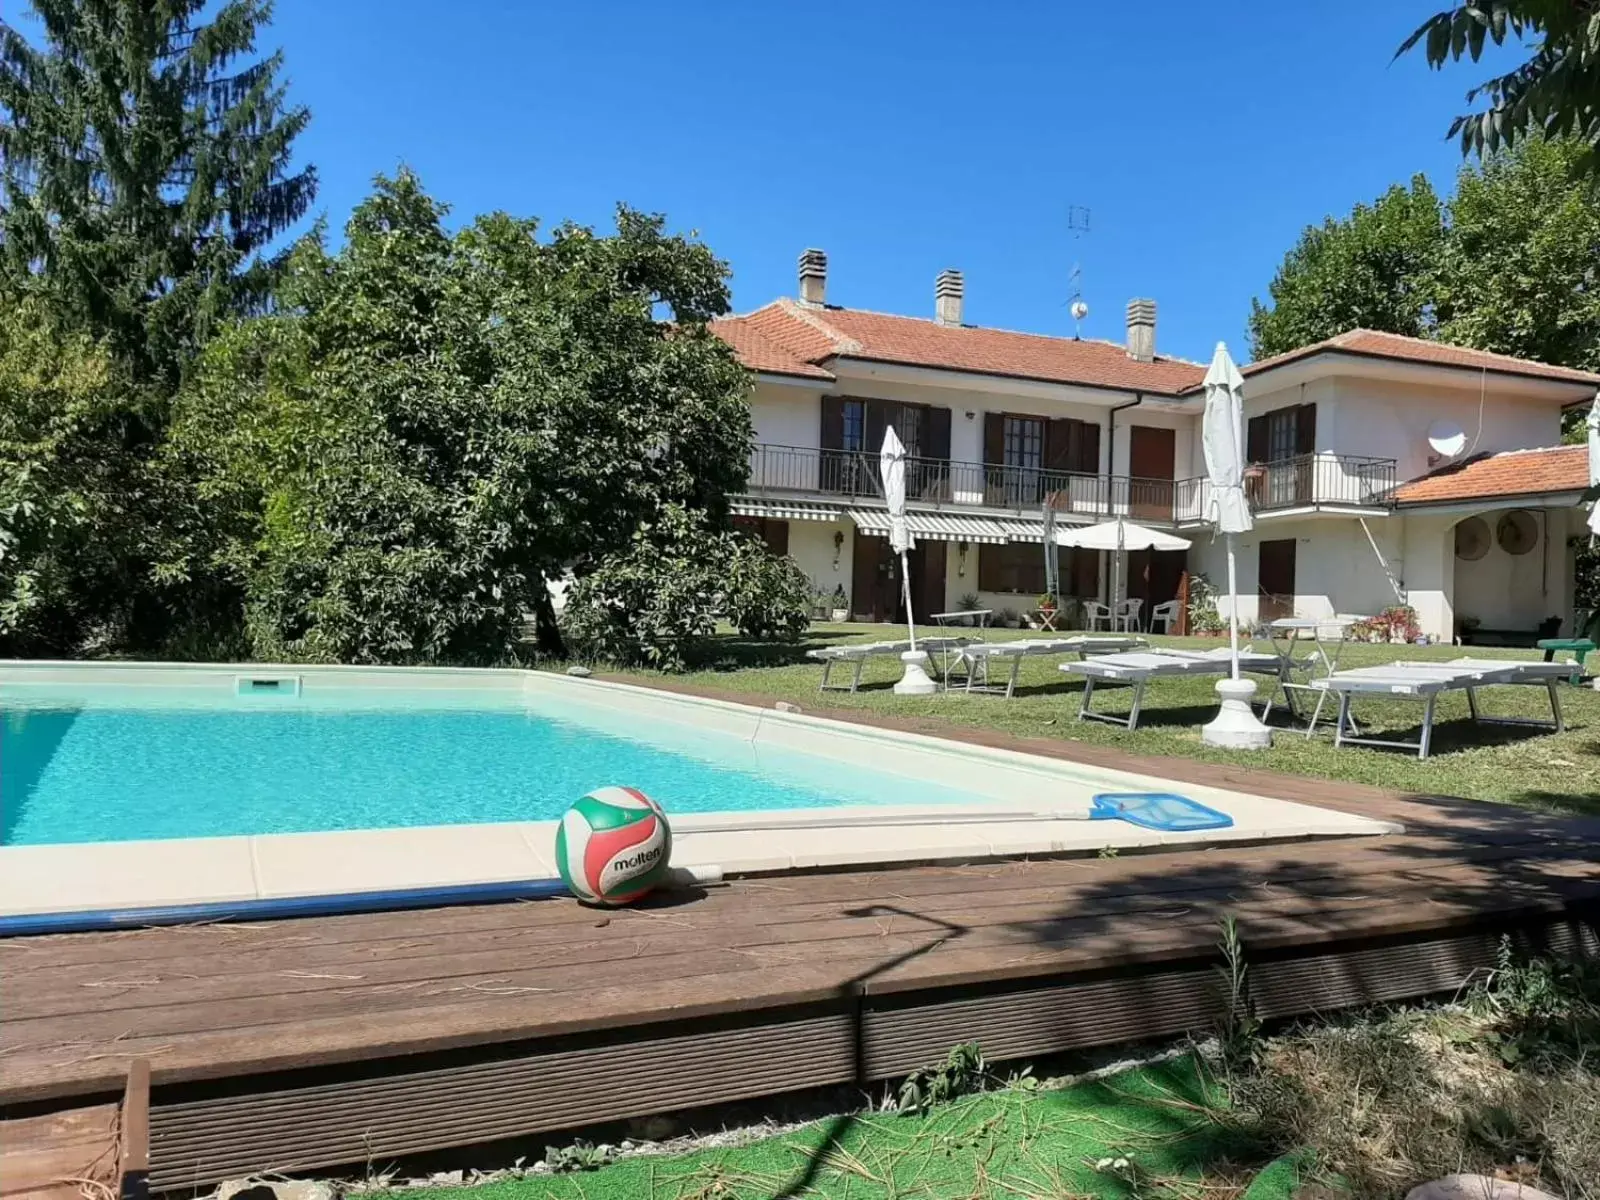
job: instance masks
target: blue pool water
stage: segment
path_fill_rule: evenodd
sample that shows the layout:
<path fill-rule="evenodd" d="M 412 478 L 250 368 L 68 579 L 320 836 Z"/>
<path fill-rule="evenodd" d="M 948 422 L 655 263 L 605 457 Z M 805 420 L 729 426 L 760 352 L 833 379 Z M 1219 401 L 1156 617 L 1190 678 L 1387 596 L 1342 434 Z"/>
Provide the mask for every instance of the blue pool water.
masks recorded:
<path fill-rule="evenodd" d="M 553 819 L 578 795 L 610 783 L 640 787 L 672 813 L 814 807 L 850 803 L 972 801 L 973 796 L 898 777 L 839 767 L 813 756 L 758 750 L 740 738 L 657 724 L 641 739 L 521 708 L 449 709 L 181 708 L 7 704 L 0 718 L 0 846 Z"/>

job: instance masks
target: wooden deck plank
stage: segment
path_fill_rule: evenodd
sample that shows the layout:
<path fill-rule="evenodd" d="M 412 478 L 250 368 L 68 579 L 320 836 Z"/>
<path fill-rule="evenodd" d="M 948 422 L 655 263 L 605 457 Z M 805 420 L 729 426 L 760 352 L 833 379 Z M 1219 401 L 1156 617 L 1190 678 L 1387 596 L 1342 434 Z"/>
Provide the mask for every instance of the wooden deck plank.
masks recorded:
<path fill-rule="evenodd" d="M 114 1187 L 117 1157 L 118 1105 L 101 1104 L 38 1116 L 0 1121 L 0 1196 L 8 1200 L 78 1200 L 85 1192 L 80 1180 L 89 1180 L 106 1187 Z"/>
<path fill-rule="evenodd" d="M 170 1004 L 176 995 L 186 1005 L 269 996 L 305 997 L 318 992 L 350 997 L 352 1005 L 409 983 L 437 982 L 442 988 L 506 976 L 508 986 L 543 986 L 554 992 L 593 987 L 594 973 L 575 969 L 617 963 L 626 971 L 662 972 L 668 960 L 694 954 L 693 970 L 708 975 L 732 953 L 785 947 L 796 953 L 814 953 L 814 944 L 877 936 L 912 917 L 837 902 L 806 906 L 805 917 L 778 923 L 710 920 L 719 910 L 704 910 L 664 928 L 659 921 L 617 921 L 601 929 L 590 925 L 579 941 L 551 941 L 547 926 L 406 943 L 407 953 L 352 953 L 360 944 L 340 943 L 338 957 L 316 958 L 295 949 L 262 956 L 244 952 L 160 962 L 146 974 L 134 963 L 112 972 L 78 966 L 24 974 L 8 986 L 8 1002 L 15 1020 L 128 1012 Z M 1222 912 L 1276 902 L 1280 912 L 1339 912 L 1347 900 L 1427 898 L 1445 890 L 1504 888 L 1520 876 L 1499 872 L 1494 863 L 1433 863 L 1397 874 L 1377 867 L 1347 876 L 1325 870 L 1289 878 L 1260 878 L 1185 886 L 1185 877 L 1163 876 L 1165 887 L 1085 897 L 1082 886 L 983 893 L 983 905 L 962 905 L 959 896 L 942 895 L 916 904 L 916 919 L 957 918 L 969 932 L 997 926 L 1038 931 L 1052 921 L 1124 918 L 1191 905 L 1212 921 Z M 1587 869 L 1593 865 L 1552 849 L 1549 857 L 1519 859 L 1519 867 L 1536 860 L 1549 872 Z M 538 962 L 523 966 L 529 953 L 538 953 Z"/>

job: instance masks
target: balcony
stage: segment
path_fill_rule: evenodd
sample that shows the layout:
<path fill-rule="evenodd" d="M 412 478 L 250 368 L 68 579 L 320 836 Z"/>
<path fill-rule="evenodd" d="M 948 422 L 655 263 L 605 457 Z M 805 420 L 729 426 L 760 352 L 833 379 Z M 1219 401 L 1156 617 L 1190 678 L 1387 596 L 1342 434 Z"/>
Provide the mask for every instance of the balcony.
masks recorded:
<path fill-rule="evenodd" d="M 930 507 L 977 507 L 1036 513 L 1051 496 L 1058 511 L 1096 520 L 1122 514 L 1143 522 L 1173 523 L 1179 485 L 1170 480 L 1149 480 L 916 457 L 906 458 L 907 501 Z M 757 496 L 773 494 L 882 499 L 878 453 L 762 444 L 753 448 L 748 493 Z"/>
<path fill-rule="evenodd" d="M 1261 515 L 1284 514 L 1312 510 L 1386 509 L 1392 506 L 1390 496 L 1396 485 L 1396 459 L 1319 453 L 1298 456 L 1248 467 L 1244 482 L 1253 512 Z M 1177 488 L 1176 519 L 1181 525 L 1204 522 L 1210 485 L 1204 477 L 1178 481 Z"/>
<path fill-rule="evenodd" d="M 1202 477 L 1174 481 L 1088 474 L 917 457 L 906 459 L 907 500 L 925 507 L 972 507 L 1036 513 L 1051 496 L 1058 511 L 1094 521 L 1120 515 L 1151 526 L 1203 523 L 1210 484 Z M 1382 509 L 1391 507 L 1389 497 L 1396 485 L 1396 460 L 1384 458 L 1311 453 L 1248 469 L 1245 483 L 1254 511 L 1264 516 L 1310 510 Z M 762 444 L 753 447 L 747 492 L 754 496 L 794 496 L 881 499 L 878 453 Z"/>

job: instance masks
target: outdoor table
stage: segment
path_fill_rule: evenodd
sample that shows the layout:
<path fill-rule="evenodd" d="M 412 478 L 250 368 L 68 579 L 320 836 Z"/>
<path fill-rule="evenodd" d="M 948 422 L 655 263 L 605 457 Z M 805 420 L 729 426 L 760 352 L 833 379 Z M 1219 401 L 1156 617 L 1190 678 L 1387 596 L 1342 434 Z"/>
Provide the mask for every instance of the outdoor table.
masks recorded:
<path fill-rule="evenodd" d="M 1365 618 L 1349 616 L 1335 616 L 1324 618 L 1287 617 L 1274 620 L 1267 625 L 1267 631 L 1280 664 L 1279 678 L 1273 696 L 1281 691 L 1292 722 L 1302 717 L 1293 698 L 1296 691 L 1316 692 L 1317 700 L 1306 727 L 1306 738 L 1312 736 L 1328 693 L 1311 682 L 1295 682 L 1293 673 L 1297 666 L 1293 656 L 1295 643 L 1309 632 L 1322 664 L 1322 677 L 1326 678 L 1337 670 L 1339 655 L 1348 638 L 1350 629 Z"/>
<path fill-rule="evenodd" d="M 993 609 L 952 610 L 951 611 L 931 614 L 930 618 L 939 628 L 972 627 L 981 630 L 985 629 Z M 950 660 L 950 646 L 940 648 L 940 661 L 939 676 L 942 687 L 948 688 L 949 684 L 948 676 L 953 664 Z"/>
<path fill-rule="evenodd" d="M 1587 638 L 1553 638 L 1536 641 L 1536 647 L 1543 651 L 1543 662 L 1553 662 L 1556 652 L 1571 652 L 1574 657 L 1574 671 L 1568 682 L 1579 683 L 1582 677 L 1585 656 L 1596 649 L 1596 643 Z"/>

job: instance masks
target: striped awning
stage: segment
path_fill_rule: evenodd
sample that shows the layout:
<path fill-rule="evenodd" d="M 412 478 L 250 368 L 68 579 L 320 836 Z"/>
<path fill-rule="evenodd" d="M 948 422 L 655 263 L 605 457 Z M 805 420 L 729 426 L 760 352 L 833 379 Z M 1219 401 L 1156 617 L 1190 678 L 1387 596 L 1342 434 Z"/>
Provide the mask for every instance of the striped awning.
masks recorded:
<path fill-rule="evenodd" d="M 832 522 L 840 520 L 845 512 L 840 506 L 797 500 L 772 499 L 740 496 L 731 500 L 731 510 L 734 515 L 798 521 L 811 521 Z"/>
<path fill-rule="evenodd" d="M 1012 539 L 1006 526 L 1010 523 L 997 518 L 951 515 L 942 513 L 908 512 L 907 524 L 912 535 L 923 540 L 996 544 L 1003 544 Z M 876 536 L 889 536 L 890 518 L 886 510 L 849 510 L 849 516 L 860 532 Z"/>

